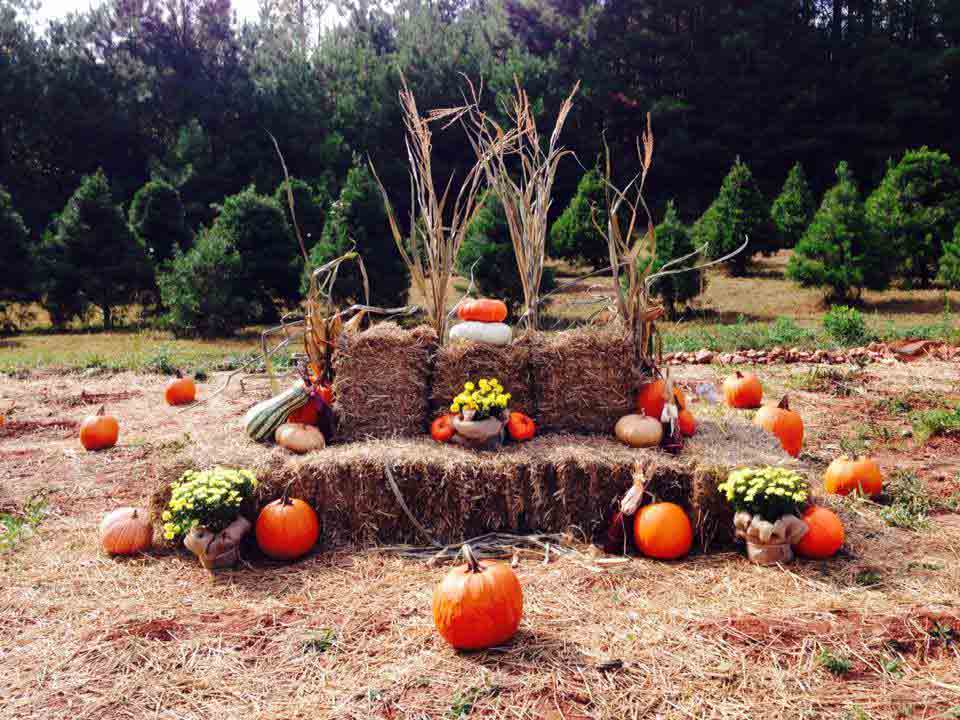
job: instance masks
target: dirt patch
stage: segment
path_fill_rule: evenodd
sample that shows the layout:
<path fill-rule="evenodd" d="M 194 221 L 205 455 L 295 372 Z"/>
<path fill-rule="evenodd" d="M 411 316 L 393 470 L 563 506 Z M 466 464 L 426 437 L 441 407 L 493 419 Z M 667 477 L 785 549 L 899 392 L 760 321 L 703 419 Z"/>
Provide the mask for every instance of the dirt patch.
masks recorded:
<path fill-rule="evenodd" d="M 102 638 L 106 640 L 115 640 L 129 636 L 133 636 L 151 640 L 166 642 L 185 639 L 186 635 L 184 626 L 172 619 L 154 619 L 145 621 L 130 621 L 120 624 Z"/>
<path fill-rule="evenodd" d="M 32 421 L 9 421 L 0 426 L 0 439 L 20 438 L 28 435 L 45 434 L 54 434 L 62 439 L 72 437 L 79 423 L 71 419 L 56 419 L 54 420 Z M 65 433 L 62 431 L 71 431 Z"/>
<path fill-rule="evenodd" d="M 113 403 L 138 397 L 143 395 L 142 391 L 126 391 L 95 393 L 88 393 L 83 390 L 78 394 L 59 398 L 54 403 L 63 407 L 81 407 L 91 405 L 101 405 Z"/>

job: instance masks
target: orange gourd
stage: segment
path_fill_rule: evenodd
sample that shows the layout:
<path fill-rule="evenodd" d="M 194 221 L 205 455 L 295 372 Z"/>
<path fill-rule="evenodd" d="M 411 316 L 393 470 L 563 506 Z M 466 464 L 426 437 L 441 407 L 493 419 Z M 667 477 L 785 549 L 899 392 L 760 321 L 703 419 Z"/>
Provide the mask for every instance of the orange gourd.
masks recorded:
<path fill-rule="evenodd" d="M 80 426 L 80 442 L 87 451 L 95 451 L 112 447 L 117 443 L 119 432 L 119 424 L 116 418 L 105 414 L 105 407 L 101 406 L 96 414 L 88 416 L 83 420 Z"/>
<path fill-rule="evenodd" d="M 681 434 L 688 437 L 694 435 L 696 430 L 696 421 L 694 416 L 691 411 L 687 409 L 680 410 L 678 417 L 678 426 Z"/>
<path fill-rule="evenodd" d="M 692 526 L 687 515 L 681 507 L 673 503 L 665 502 L 645 506 L 636 514 L 634 524 L 634 534 L 637 548 L 643 555 L 654 558 L 667 560 L 680 558 L 688 553 L 692 547 L 693 535 Z"/>
<path fill-rule="evenodd" d="M 833 460 L 826 470 L 824 477 L 824 487 L 826 492 L 832 494 L 846 495 L 853 491 L 858 490 L 867 496 L 876 496 L 882 492 L 882 475 L 879 465 L 872 459 L 862 456 L 856 459 L 852 459 L 844 455 Z"/>
<path fill-rule="evenodd" d="M 196 386 L 194 381 L 190 378 L 184 377 L 180 371 L 177 371 L 176 377 L 169 382 L 165 389 L 165 399 L 168 405 L 175 406 L 189 404 L 195 401 L 196 395 Z"/>
<path fill-rule="evenodd" d="M 149 521 L 147 512 L 139 508 L 127 507 L 121 507 L 109 513 L 104 517 L 99 526 L 99 535 L 102 548 L 107 553 L 111 555 L 133 555 L 149 550 L 152 544 L 153 528 Z"/>
<path fill-rule="evenodd" d="M 511 438 L 515 441 L 524 441 L 532 439 L 535 435 L 536 431 L 536 425 L 532 418 L 520 412 L 510 412 L 507 424 L 507 429 Z"/>
<path fill-rule="evenodd" d="M 750 409 L 760 407 L 763 395 L 761 383 L 755 375 L 751 373 L 744 374 L 737 370 L 734 375 L 729 376 L 723 383 L 723 392 L 725 401 L 728 406 L 741 409 Z"/>
<path fill-rule="evenodd" d="M 458 316 L 461 320 L 494 323 L 501 323 L 507 318 L 507 308 L 504 302 L 499 300 L 487 299 L 477 299 L 465 301 L 458 307 Z"/>
<path fill-rule="evenodd" d="M 793 546 L 795 551 L 803 557 L 815 559 L 824 559 L 834 556 L 843 544 L 845 537 L 844 527 L 838 516 L 828 509 L 817 506 L 812 506 L 804 512 L 802 519 L 807 523 L 809 529 L 800 542 Z"/>
<path fill-rule="evenodd" d="M 255 533 L 258 545 L 265 554 L 272 558 L 282 560 L 292 560 L 303 556 L 316 544 L 320 532 L 319 521 L 315 512 L 311 506 L 302 500 L 288 497 L 288 487 L 282 497 L 267 504 L 261 511 L 256 522 Z"/>
<path fill-rule="evenodd" d="M 316 426 L 319 420 L 319 410 L 311 397 L 305 404 L 291 412 L 286 419 L 286 423 L 303 424 L 305 425 Z"/>
<path fill-rule="evenodd" d="M 512 638 L 519 626 L 523 610 L 523 593 L 518 579 L 508 564 L 477 560 L 467 544 L 462 547 L 466 565 L 452 569 L 434 589 L 432 606 L 434 621 L 441 636 L 454 648 L 467 650 L 480 649 L 502 644 Z"/>
<path fill-rule="evenodd" d="M 760 408 L 754 418 L 753 423 L 776 436 L 787 453 L 794 457 L 798 456 L 803 445 L 804 426 L 799 414 L 789 409 L 788 396 L 784 396 L 777 406 L 765 406 Z"/>
<path fill-rule="evenodd" d="M 636 395 L 636 413 L 641 414 L 659 421 L 666 403 L 665 389 L 666 385 L 665 380 L 659 379 L 641 386 Z M 674 387 L 674 396 L 678 406 L 683 411 L 686 407 L 686 401 L 681 389 Z"/>
<path fill-rule="evenodd" d="M 446 443 L 454 436 L 455 432 L 453 421 L 456 416 L 452 414 L 446 414 L 437 418 L 432 422 L 430 432 L 433 439 L 438 442 L 442 443 Z"/>

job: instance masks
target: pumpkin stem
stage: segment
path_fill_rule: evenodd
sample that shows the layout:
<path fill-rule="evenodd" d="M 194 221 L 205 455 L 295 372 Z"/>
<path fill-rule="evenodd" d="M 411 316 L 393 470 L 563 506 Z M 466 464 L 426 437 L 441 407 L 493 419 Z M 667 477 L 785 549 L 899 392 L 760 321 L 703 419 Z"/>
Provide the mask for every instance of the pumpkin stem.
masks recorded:
<path fill-rule="evenodd" d="M 289 497 L 289 491 L 292 481 L 289 481 L 284 487 L 284 488 L 281 500 L 281 505 L 288 506 L 293 504 Z"/>
<path fill-rule="evenodd" d="M 131 517 L 131 519 L 135 519 L 138 517 L 137 510 L 138 509 L 134 508 Z"/>
<path fill-rule="evenodd" d="M 741 371 L 737 370 L 736 372 L 735 370 L 735 375 L 738 379 L 742 379 L 744 377 Z"/>
<path fill-rule="evenodd" d="M 104 416 L 105 414 L 105 405 L 101 405 L 96 414 L 98 416 Z"/>
<path fill-rule="evenodd" d="M 483 570 L 469 545 L 465 543 L 462 547 L 462 553 L 467 564 L 469 572 L 474 573 L 479 573 Z"/>
<path fill-rule="evenodd" d="M 784 395 L 777 407 L 784 410 L 789 410 L 789 404 L 788 395 Z"/>

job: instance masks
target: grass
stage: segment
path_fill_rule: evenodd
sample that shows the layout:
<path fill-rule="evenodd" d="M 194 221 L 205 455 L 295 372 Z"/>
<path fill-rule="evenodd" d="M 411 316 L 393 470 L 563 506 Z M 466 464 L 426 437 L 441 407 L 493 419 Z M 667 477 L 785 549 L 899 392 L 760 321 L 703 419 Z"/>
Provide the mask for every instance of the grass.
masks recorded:
<path fill-rule="evenodd" d="M 816 658 L 818 664 L 835 676 L 841 676 L 847 674 L 852 669 L 853 665 L 851 661 L 845 657 L 837 655 L 826 649 L 822 649 Z"/>
<path fill-rule="evenodd" d="M 40 525 L 48 511 L 48 503 L 42 494 L 37 494 L 27 500 L 20 511 L 6 512 L 0 512 L 0 554 L 14 550 L 18 545 L 33 535 L 34 529 Z"/>
<path fill-rule="evenodd" d="M 913 433 L 918 443 L 926 443 L 931 437 L 960 432 L 960 405 L 952 409 L 934 409 L 915 413 L 912 419 Z"/>
<path fill-rule="evenodd" d="M 895 471 L 889 478 L 886 484 L 885 493 L 891 502 L 879 509 L 879 516 L 889 525 L 915 531 L 926 529 L 929 525 L 929 515 L 936 507 L 922 480 L 912 473 L 900 471 Z"/>
<path fill-rule="evenodd" d="M 863 388 L 864 370 L 857 368 L 844 370 L 839 368 L 829 367 L 817 367 L 808 371 L 791 376 L 786 384 L 791 388 L 808 392 L 821 393 L 847 398 Z"/>

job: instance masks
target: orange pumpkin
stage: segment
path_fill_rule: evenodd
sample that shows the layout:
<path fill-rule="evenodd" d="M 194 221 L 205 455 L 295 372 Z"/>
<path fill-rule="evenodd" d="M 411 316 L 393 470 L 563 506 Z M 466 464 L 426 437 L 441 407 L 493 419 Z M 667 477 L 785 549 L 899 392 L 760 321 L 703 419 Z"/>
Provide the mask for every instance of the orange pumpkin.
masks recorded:
<path fill-rule="evenodd" d="M 511 438 L 515 441 L 524 441 L 532 439 L 536 432 L 536 425 L 532 418 L 520 412 L 510 412 L 507 424 L 507 428 Z"/>
<path fill-rule="evenodd" d="M 508 564 L 477 560 L 467 544 L 462 547 L 466 565 L 452 569 L 434 589 L 432 607 L 435 624 L 442 637 L 454 648 L 468 650 L 486 648 L 502 644 L 512 638 L 519 626 L 523 610 L 523 593 L 518 579 Z"/>
<path fill-rule="evenodd" d="M 307 553 L 317 542 L 320 531 L 318 518 L 312 507 L 302 500 L 288 498 L 288 487 L 282 497 L 267 504 L 261 511 L 256 522 L 255 533 L 258 545 L 265 554 L 272 558 L 282 560 L 293 560 Z"/>
<path fill-rule="evenodd" d="M 807 523 L 809 529 L 800 542 L 793 546 L 795 551 L 801 556 L 814 559 L 824 559 L 834 556 L 843 544 L 845 537 L 844 527 L 838 516 L 829 509 L 817 506 L 812 506 L 804 512 L 802 519 Z"/>
<path fill-rule="evenodd" d="M 879 465 L 872 459 L 862 456 L 856 459 L 852 459 L 844 455 L 833 460 L 826 470 L 824 477 L 824 487 L 826 492 L 832 494 L 846 495 L 853 491 L 858 490 L 867 496 L 876 496 L 882 492 L 882 475 Z"/>
<path fill-rule="evenodd" d="M 442 443 L 446 443 L 454 436 L 455 432 L 453 421 L 456 416 L 452 414 L 446 414 L 437 418 L 432 422 L 430 431 L 433 439 L 438 442 Z"/>
<path fill-rule="evenodd" d="M 305 404 L 291 412 L 286 419 L 286 423 L 301 424 L 313 426 L 317 426 L 319 419 L 319 411 L 312 397 Z"/>
<path fill-rule="evenodd" d="M 682 435 L 687 436 L 694 436 L 696 429 L 696 421 L 694 416 L 691 411 L 687 409 L 680 410 L 678 417 L 678 426 Z"/>
<path fill-rule="evenodd" d="M 634 524 L 634 534 L 637 548 L 643 555 L 654 558 L 667 560 L 680 558 L 688 553 L 692 547 L 693 535 L 692 526 L 687 515 L 681 507 L 673 503 L 665 502 L 645 506 L 636 514 Z"/>
<path fill-rule="evenodd" d="M 153 530 L 152 526 L 148 520 L 148 514 L 142 509 L 130 507 L 121 507 L 109 513 L 104 517 L 99 526 L 99 534 L 101 545 L 104 551 L 111 555 L 133 555 L 149 550 L 152 544 Z"/>
<path fill-rule="evenodd" d="M 196 387 L 195 383 L 191 378 L 185 377 L 178 371 L 176 377 L 167 384 L 165 391 L 165 399 L 167 403 L 172 406 L 184 405 L 194 402 L 196 397 Z"/>
<path fill-rule="evenodd" d="M 94 451 L 112 447 L 117 443 L 119 432 L 119 424 L 116 418 L 105 414 L 105 407 L 101 406 L 96 414 L 88 416 L 83 420 L 80 426 L 80 442 L 87 451 Z"/>
<path fill-rule="evenodd" d="M 487 299 L 477 299 L 464 301 L 458 308 L 458 315 L 461 320 L 494 323 L 501 323 L 507 318 L 507 308 L 504 302 L 499 300 Z"/>
<path fill-rule="evenodd" d="M 760 407 L 763 395 L 761 383 L 755 375 L 751 373 L 744 374 L 737 370 L 734 375 L 729 376 L 723 383 L 723 392 L 725 401 L 728 406 L 741 409 L 750 409 Z"/>
<path fill-rule="evenodd" d="M 802 447 L 804 430 L 803 422 L 798 413 L 790 410 L 788 396 L 784 396 L 777 406 L 765 406 L 760 408 L 754 418 L 753 423 L 763 428 L 777 437 L 785 451 L 793 457 L 798 456 Z"/>
<path fill-rule="evenodd" d="M 660 420 L 666 401 L 666 383 L 662 378 L 640 386 L 636 396 L 636 413 L 650 417 L 656 420 Z M 680 388 L 674 387 L 674 397 L 680 410 L 686 409 L 686 400 Z"/>

